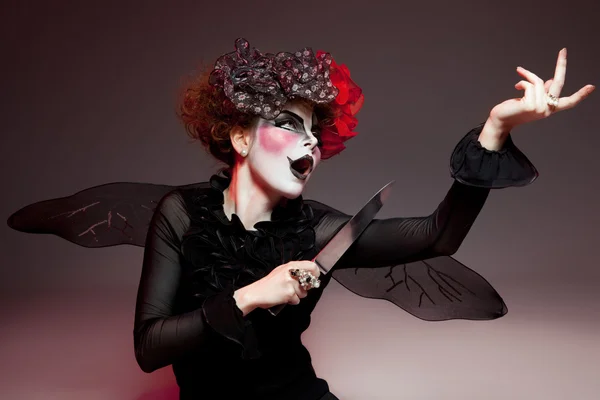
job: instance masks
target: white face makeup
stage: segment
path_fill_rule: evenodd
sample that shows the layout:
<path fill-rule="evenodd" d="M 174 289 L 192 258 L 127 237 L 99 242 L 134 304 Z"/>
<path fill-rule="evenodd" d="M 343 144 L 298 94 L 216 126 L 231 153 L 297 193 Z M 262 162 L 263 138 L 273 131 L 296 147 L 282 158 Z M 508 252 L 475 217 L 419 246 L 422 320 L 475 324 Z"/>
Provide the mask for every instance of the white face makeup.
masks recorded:
<path fill-rule="evenodd" d="M 251 147 L 247 159 L 252 173 L 256 180 L 268 190 L 273 191 L 279 195 L 291 199 L 298 197 L 302 192 L 312 173 L 320 161 L 321 154 L 318 145 L 318 133 L 317 122 L 311 109 L 292 103 L 285 107 L 274 120 L 259 119 L 255 128 Z"/>

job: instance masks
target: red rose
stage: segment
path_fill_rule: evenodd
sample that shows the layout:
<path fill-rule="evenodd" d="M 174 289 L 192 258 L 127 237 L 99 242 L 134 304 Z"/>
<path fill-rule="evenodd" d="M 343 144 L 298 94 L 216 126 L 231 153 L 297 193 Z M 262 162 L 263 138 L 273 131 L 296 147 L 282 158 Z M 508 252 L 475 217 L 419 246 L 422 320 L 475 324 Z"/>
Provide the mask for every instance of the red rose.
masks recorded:
<path fill-rule="evenodd" d="M 334 101 L 339 115 L 335 120 L 333 126 L 324 128 L 321 137 L 322 141 L 321 154 L 322 159 L 327 159 L 345 149 L 344 142 L 359 133 L 353 130 L 357 127 L 358 121 L 355 116 L 363 105 L 364 99 L 361 88 L 351 79 L 349 70 L 345 64 L 339 65 L 332 60 L 330 67 L 330 78 L 332 83 L 339 91 Z M 319 51 L 317 56 L 323 52 Z"/>

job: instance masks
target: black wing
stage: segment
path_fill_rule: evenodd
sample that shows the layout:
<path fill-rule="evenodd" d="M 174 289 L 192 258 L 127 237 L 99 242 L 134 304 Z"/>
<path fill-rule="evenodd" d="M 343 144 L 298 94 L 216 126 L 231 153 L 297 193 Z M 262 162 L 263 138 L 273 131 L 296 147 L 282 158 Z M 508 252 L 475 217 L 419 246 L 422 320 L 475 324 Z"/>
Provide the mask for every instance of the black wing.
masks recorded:
<path fill-rule="evenodd" d="M 352 292 L 364 297 L 388 300 L 418 318 L 429 321 L 439 321 L 452 319 L 489 320 L 501 317 L 507 313 L 507 307 L 498 293 L 483 277 L 450 256 L 442 256 L 427 260 L 381 268 L 360 268 L 333 270 L 333 278 Z"/>
<path fill-rule="evenodd" d="M 102 247 L 126 244 L 144 247 L 147 233 L 156 206 L 163 197 L 172 190 L 201 185 L 197 184 L 177 186 L 143 183 L 118 182 L 91 187 L 69 196 L 37 202 L 22 208 L 8 218 L 8 226 L 23 233 L 52 234 L 84 247 Z M 451 257 L 444 256 L 422 261 L 381 268 L 362 268 L 333 270 L 333 277 L 349 290 L 363 297 L 388 300 L 420 319 L 434 321 L 457 319 L 488 320 L 503 316 L 507 310 L 502 298 L 483 277 Z"/>
<path fill-rule="evenodd" d="M 7 222 L 9 227 L 22 232 L 41 234 L 53 234 L 84 247 L 105 247 L 126 244 L 144 247 L 148 228 L 156 206 L 162 197 L 174 189 L 196 185 L 175 186 L 145 183 L 117 182 L 91 187 L 69 196 L 37 202 L 24 207 L 10 216 Z"/>

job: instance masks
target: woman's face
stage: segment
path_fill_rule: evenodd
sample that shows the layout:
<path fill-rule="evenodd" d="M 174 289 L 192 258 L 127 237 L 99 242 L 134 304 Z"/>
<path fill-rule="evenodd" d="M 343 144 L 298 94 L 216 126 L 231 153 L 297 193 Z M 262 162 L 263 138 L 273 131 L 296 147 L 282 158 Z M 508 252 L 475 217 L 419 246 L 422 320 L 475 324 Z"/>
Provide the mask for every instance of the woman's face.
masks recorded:
<path fill-rule="evenodd" d="M 266 189 L 274 192 L 278 195 L 291 199 L 298 197 L 302 192 L 312 173 L 320 161 L 321 154 L 318 146 L 319 140 L 319 133 L 316 119 L 311 108 L 300 104 L 289 103 L 274 120 L 259 119 L 255 128 L 252 143 L 247 158 L 251 172 L 256 181 Z"/>

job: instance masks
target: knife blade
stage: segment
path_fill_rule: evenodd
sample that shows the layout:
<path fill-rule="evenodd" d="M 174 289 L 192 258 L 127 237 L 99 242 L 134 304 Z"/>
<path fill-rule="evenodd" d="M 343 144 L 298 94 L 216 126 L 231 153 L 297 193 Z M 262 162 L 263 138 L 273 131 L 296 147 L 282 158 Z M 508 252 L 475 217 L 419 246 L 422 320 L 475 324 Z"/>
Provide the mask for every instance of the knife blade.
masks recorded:
<path fill-rule="evenodd" d="M 343 255 L 350 247 L 367 227 L 377 214 L 391 194 L 391 189 L 394 181 L 391 181 L 379 190 L 329 241 L 321 250 L 317 255 L 313 261 L 317 264 L 322 274 L 328 274 Z M 286 304 L 270 307 L 269 312 L 275 316 L 284 308 Z"/>

